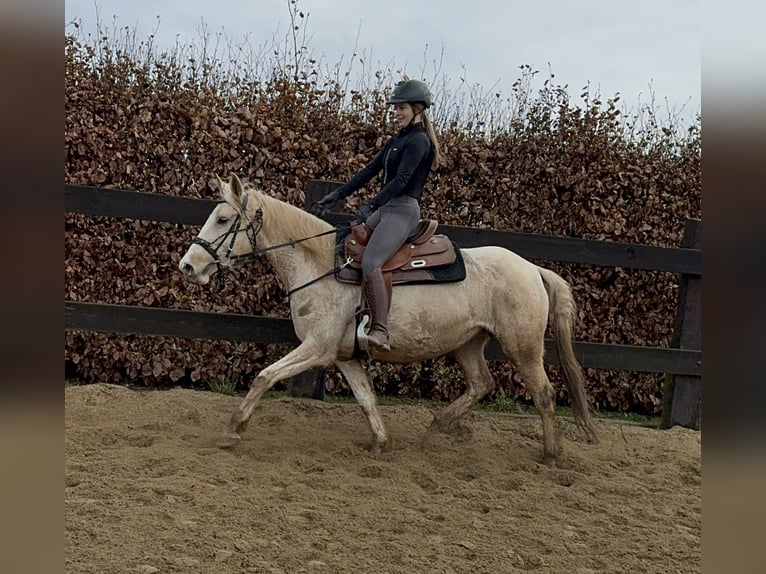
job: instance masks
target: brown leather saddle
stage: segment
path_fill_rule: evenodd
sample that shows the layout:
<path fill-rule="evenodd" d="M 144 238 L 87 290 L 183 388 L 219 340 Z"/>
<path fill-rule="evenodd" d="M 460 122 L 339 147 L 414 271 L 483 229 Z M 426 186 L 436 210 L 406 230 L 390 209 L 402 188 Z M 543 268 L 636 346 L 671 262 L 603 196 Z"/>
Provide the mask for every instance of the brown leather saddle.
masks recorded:
<path fill-rule="evenodd" d="M 388 284 L 393 285 L 411 283 L 448 282 L 459 281 L 465 278 L 465 269 L 459 251 L 446 235 L 435 233 L 439 222 L 431 219 L 420 220 L 416 228 L 401 247 L 383 266 L 382 270 Z M 365 224 L 352 226 L 351 233 L 344 239 L 343 254 L 343 261 L 349 263 L 336 274 L 337 281 L 361 284 L 361 263 L 364 251 L 372 232 Z"/>

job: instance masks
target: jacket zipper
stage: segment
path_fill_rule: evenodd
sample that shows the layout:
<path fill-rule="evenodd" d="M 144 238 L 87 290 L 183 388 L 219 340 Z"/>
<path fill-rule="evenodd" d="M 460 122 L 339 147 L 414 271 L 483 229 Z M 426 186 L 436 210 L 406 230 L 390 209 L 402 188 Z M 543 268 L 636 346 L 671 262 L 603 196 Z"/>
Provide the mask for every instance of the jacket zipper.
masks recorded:
<path fill-rule="evenodd" d="M 391 147 L 387 152 L 384 161 L 384 175 L 383 184 L 385 185 L 388 181 L 387 177 L 388 169 L 388 163 L 389 157 L 392 151 L 395 151 L 395 148 Z"/>

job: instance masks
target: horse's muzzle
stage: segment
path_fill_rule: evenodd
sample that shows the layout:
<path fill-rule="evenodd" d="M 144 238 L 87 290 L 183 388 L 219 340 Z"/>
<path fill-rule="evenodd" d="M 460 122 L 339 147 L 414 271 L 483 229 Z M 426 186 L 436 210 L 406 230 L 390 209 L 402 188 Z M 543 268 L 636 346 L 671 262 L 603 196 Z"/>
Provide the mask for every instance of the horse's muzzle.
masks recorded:
<path fill-rule="evenodd" d="M 206 265 L 195 267 L 191 262 L 188 253 L 180 260 L 179 265 L 178 264 L 179 269 L 187 281 L 199 285 L 205 285 L 209 283 L 210 279 L 210 273 L 207 272 L 210 266 Z M 200 271 L 196 271 L 198 267 Z"/>

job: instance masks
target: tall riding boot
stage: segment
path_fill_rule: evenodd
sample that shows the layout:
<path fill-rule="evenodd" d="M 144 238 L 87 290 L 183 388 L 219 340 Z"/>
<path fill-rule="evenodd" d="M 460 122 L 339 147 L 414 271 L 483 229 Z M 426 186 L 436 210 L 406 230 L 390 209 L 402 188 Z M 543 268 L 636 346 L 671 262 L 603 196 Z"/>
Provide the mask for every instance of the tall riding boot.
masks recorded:
<path fill-rule="evenodd" d="M 389 336 L 387 326 L 387 321 L 390 302 L 390 295 L 387 288 L 386 282 L 380 269 L 376 269 L 367 276 L 363 282 L 363 294 L 371 314 L 371 326 L 368 335 L 368 343 L 376 347 L 382 351 L 390 351 Z"/>

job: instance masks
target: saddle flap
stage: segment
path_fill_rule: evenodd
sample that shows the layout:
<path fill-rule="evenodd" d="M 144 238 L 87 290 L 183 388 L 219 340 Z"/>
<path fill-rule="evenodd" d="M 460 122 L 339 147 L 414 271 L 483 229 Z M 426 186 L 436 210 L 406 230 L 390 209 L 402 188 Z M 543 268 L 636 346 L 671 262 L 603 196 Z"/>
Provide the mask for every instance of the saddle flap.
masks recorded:
<path fill-rule="evenodd" d="M 409 251 L 409 258 L 400 265 L 392 268 L 405 270 L 426 268 L 431 267 L 436 267 L 449 264 L 455 261 L 456 256 L 453 244 L 446 235 L 437 234 L 432 236 L 425 243 L 405 245 Z"/>
<path fill-rule="evenodd" d="M 366 245 L 360 243 L 351 235 L 346 239 L 344 244 L 346 257 L 352 259 L 352 265 L 359 267 L 361 264 L 362 256 Z M 358 263 L 360 265 L 354 265 Z"/>

